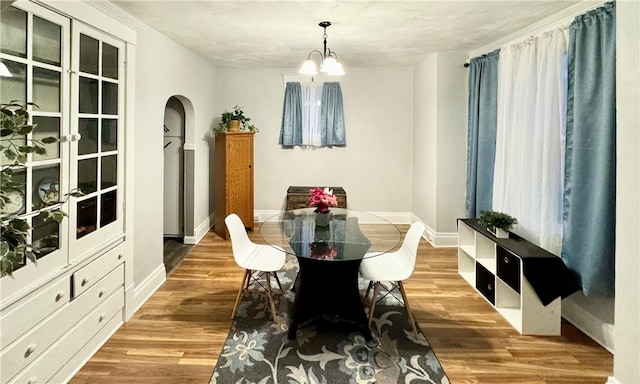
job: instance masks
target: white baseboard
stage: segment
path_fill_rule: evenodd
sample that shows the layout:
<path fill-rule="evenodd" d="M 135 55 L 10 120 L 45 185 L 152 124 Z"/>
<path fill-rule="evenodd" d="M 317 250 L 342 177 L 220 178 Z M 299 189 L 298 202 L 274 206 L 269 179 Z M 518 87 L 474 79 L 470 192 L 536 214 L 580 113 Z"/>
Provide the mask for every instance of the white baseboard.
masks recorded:
<path fill-rule="evenodd" d="M 623 384 L 622 382 L 618 380 L 614 377 L 609 376 L 607 382 L 604 384 Z"/>
<path fill-rule="evenodd" d="M 194 236 L 185 236 L 182 243 L 193 245 L 198 244 L 206 235 L 210 230 L 214 221 L 214 213 L 213 213 L 197 226 Z"/>
<path fill-rule="evenodd" d="M 614 354 L 615 328 L 613 324 L 603 323 L 603 321 L 571 300 L 571 298 L 562 300 L 562 317 L 588 336 L 612 354 Z"/>
<path fill-rule="evenodd" d="M 436 231 L 435 235 L 435 239 L 432 245 L 437 248 L 439 247 L 444 248 L 450 248 L 458 246 L 458 236 L 456 232 L 450 233 L 452 232 L 443 232 L 437 233 Z"/>
<path fill-rule="evenodd" d="M 135 291 L 133 295 L 133 300 L 131 303 L 127 302 L 126 307 L 126 314 L 132 314 L 136 312 L 156 291 L 166 280 L 166 271 L 163 263 L 161 264 L 140 284 L 135 287 Z"/>

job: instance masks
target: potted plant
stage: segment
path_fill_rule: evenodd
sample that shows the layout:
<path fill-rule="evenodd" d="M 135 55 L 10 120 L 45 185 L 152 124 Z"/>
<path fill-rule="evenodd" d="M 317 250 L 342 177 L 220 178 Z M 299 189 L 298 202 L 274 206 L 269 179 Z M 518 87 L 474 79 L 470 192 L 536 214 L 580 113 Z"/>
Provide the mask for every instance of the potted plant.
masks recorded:
<path fill-rule="evenodd" d="M 243 131 L 258 132 L 258 129 L 254 125 L 250 124 L 251 119 L 245 116 L 243 109 L 237 105 L 236 105 L 231 112 L 225 110 L 221 115 L 221 120 L 219 124 L 214 128 L 214 135 L 225 132 L 234 132 Z"/>
<path fill-rule="evenodd" d="M 31 245 L 28 238 L 32 228 L 22 216 L 24 212 L 24 184 L 14 179 L 14 171 L 22 169 L 27 162 L 29 154 L 46 155 L 45 145 L 59 141 L 54 137 L 48 137 L 38 140 L 29 137 L 36 125 L 30 123 L 30 115 L 27 108 L 28 104 L 37 107 L 34 103 L 23 104 L 13 101 L 6 104 L 1 104 L 0 123 L 0 149 L 5 159 L 0 168 L 0 217 L 1 225 L 0 248 L 0 277 L 11 276 L 14 270 L 24 263 L 25 258 L 36 264 L 39 249 Z M 56 191 L 55 198 L 48 199 L 44 205 L 38 209 L 31 212 L 29 216 L 44 214 L 44 220 L 54 220 L 60 224 L 66 215 L 57 207 L 47 208 L 64 202 Z M 80 191 L 72 191 L 64 196 L 66 200 L 70 196 L 81 196 Z"/>
<path fill-rule="evenodd" d="M 485 227 L 495 236 L 499 238 L 508 238 L 509 236 L 508 232 L 512 229 L 513 225 L 518 223 L 517 219 L 505 213 L 496 211 L 481 211 L 481 215 L 478 220 L 478 224 Z"/>

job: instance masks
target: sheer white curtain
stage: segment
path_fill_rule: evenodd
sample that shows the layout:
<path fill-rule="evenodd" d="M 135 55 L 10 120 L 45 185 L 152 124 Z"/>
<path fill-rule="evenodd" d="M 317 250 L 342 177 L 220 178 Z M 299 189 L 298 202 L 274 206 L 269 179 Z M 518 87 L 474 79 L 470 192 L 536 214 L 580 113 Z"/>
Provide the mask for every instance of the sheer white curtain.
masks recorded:
<path fill-rule="evenodd" d="M 302 106 L 301 110 L 302 120 L 302 145 L 317 146 L 321 146 L 321 126 L 320 122 L 321 110 L 321 104 L 323 88 L 323 83 L 312 83 L 310 84 L 302 84 L 301 88 L 302 98 Z"/>
<path fill-rule="evenodd" d="M 498 95 L 498 109 L 495 163 L 492 209 L 507 212 L 518 219 L 517 233 L 555 254 L 560 255 L 562 232 L 562 203 L 565 123 L 566 109 L 566 59 L 567 42 L 565 30 L 556 30 L 500 50 Z"/>

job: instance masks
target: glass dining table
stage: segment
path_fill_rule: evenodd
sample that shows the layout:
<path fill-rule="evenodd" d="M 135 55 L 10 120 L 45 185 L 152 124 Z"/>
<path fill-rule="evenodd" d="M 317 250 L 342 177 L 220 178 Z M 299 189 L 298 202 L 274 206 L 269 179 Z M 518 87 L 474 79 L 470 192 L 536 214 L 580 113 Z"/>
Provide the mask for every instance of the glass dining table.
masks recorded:
<path fill-rule="evenodd" d="M 304 208 L 279 213 L 263 221 L 259 230 L 261 237 L 267 243 L 297 257 L 299 267 L 299 272 L 294 284 L 295 298 L 288 337 L 294 340 L 299 325 L 312 321 L 326 323 L 352 325 L 360 330 L 368 340 L 372 338 L 358 285 L 358 269 L 363 258 L 375 257 L 396 249 L 400 245 L 401 237 L 399 229 L 389 221 L 375 214 L 333 207 L 329 213 L 315 213 L 313 208 Z"/>

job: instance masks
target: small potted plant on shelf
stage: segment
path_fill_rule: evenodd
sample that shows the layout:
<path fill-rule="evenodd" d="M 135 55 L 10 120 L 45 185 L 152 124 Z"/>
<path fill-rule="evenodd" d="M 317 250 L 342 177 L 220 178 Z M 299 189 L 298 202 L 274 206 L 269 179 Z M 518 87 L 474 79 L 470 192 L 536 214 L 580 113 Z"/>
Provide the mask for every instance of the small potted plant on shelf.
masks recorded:
<path fill-rule="evenodd" d="M 243 109 L 237 105 L 236 105 L 231 112 L 225 110 L 221 115 L 221 121 L 213 130 L 215 135 L 225 132 L 237 132 L 241 131 L 258 132 L 258 129 L 250 123 L 251 119 L 245 116 Z"/>
<path fill-rule="evenodd" d="M 499 238 L 509 238 L 509 232 L 514 225 L 518 223 L 517 219 L 505 213 L 496 211 L 481 211 L 481 215 L 478 220 L 478 224 L 484 227 L 495 236 Z"/>

